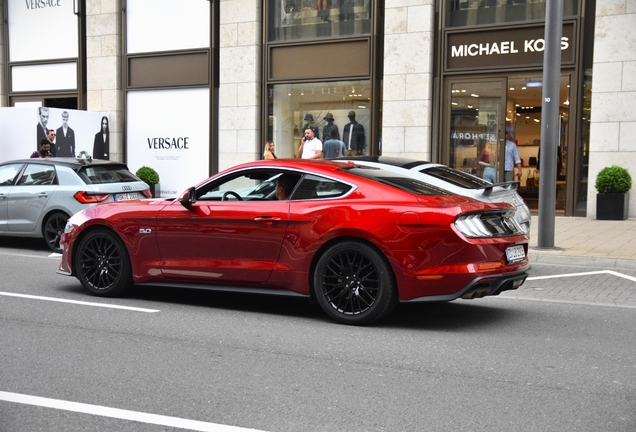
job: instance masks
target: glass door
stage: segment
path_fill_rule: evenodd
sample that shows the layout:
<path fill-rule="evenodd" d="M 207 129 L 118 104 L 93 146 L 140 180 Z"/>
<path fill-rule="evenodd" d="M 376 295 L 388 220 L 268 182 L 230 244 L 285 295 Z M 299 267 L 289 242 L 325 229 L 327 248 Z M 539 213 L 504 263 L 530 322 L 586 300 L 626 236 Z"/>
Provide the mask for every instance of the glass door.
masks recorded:
<path fill-rule="evenodd" d="M 451 167 L 474 174 L 487 180 L 493 182 L 503 181 L 503 166 L 505 135 L 505 115 L 507 78 L 497 78 L 480 80 L 461 80 L 453 79 L 447 81 L 446 92 L 450 114 L 446 121 L 444 145 L 442 149 L 443 158 Z"/>
<path fill-rule="evenodd" d="M 542 127 L 542 74 L 536 74 L 512 75 L 508 77 L 508 87 L 506 113 L 506 126 L 516 144 L 522 163 L 522 176 L 519 191 L 528 206 L 534 210 L 538 209 L 540 167 L 540 160 L 542 156 L 540 152 Z M 556 198 L 555 207 L 558 214 L 571 215 L 566 204 L 570 189 L 567 184 L 568 152 L 571 132 L 569 127 L 570 81 L 570 74 L 565 74 L 560 77 L 559 116 L 559 142 L 555 150 L 556 180 Z"/>

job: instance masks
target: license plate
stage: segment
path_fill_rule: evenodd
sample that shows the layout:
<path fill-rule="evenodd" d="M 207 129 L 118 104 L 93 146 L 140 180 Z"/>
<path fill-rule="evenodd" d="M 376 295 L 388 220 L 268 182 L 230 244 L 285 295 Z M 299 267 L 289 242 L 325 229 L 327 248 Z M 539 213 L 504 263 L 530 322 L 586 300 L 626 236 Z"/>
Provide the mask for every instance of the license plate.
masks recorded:
<path fill-rule="evenodd" d="M 114 199 L 116 201 L 136 200 L 139 199 L 137 194 L 136 192 L 134 193 L 127 193 L 115 194 Z"/>
<path fill-rule="evenodd" d="M 506 255 L 508 263 L 513 263 L 525 260 L 525 251 L 523 245 L 518 245 L 516 246 L 511 246 L 506 249 Z"/>

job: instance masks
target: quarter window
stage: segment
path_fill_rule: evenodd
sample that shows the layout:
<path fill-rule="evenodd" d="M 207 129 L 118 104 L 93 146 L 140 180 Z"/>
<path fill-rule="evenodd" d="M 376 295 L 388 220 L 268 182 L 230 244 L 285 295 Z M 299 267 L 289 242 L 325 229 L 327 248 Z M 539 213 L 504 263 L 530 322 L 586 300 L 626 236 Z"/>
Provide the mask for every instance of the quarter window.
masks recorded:
<path fill-rule="evenodd" d="M 291 196 L 291 200 L 298 200 L 324 198 L 333 198 L 342 196 L 348 193 L 352 188 L 352 186 L 333 180 L 313 175 L 306 175 Z"/>

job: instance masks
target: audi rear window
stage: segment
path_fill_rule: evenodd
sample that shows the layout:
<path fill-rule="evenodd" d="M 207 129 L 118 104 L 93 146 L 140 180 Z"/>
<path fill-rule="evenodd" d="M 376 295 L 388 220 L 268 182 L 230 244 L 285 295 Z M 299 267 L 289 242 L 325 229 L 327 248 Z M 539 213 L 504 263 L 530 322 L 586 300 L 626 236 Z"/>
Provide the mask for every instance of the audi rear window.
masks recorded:
<path fill-rule="evenodd" d="M 449 192 L 414 178 L 391 172 L 376 167 L 360 166 L 354 166 L 341 169 L 354 175 L 374 181 L 412 193 L 422 195 L 452 195 Z"/>
<path fill-rule="evenodd" d="M 112 166 L 92 166 L 82 167 L 78 173 L 81 179 L 87 184 L 103 184 L 142 181 L 134 175 L 123 165 L 114 165 Z"/>

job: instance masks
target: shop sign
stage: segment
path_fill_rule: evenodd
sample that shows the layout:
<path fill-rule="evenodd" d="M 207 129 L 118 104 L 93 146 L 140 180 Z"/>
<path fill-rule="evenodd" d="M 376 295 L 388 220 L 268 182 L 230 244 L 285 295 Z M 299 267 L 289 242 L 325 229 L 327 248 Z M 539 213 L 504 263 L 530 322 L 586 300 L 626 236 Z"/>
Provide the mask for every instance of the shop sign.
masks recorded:
<path fill-rule="evenodd" d="M 545 48 L 545 27 L 540 26 L 455 33 L 446 33 L 446 50 L 445 71 L 502 68 L 529 66 L 541 66 L 543 62 L 543 52 Z M 562 64 L 574 64 L 575 57 L 574 23 L 564 23 L 562 32 L 561 45 Z"/>

